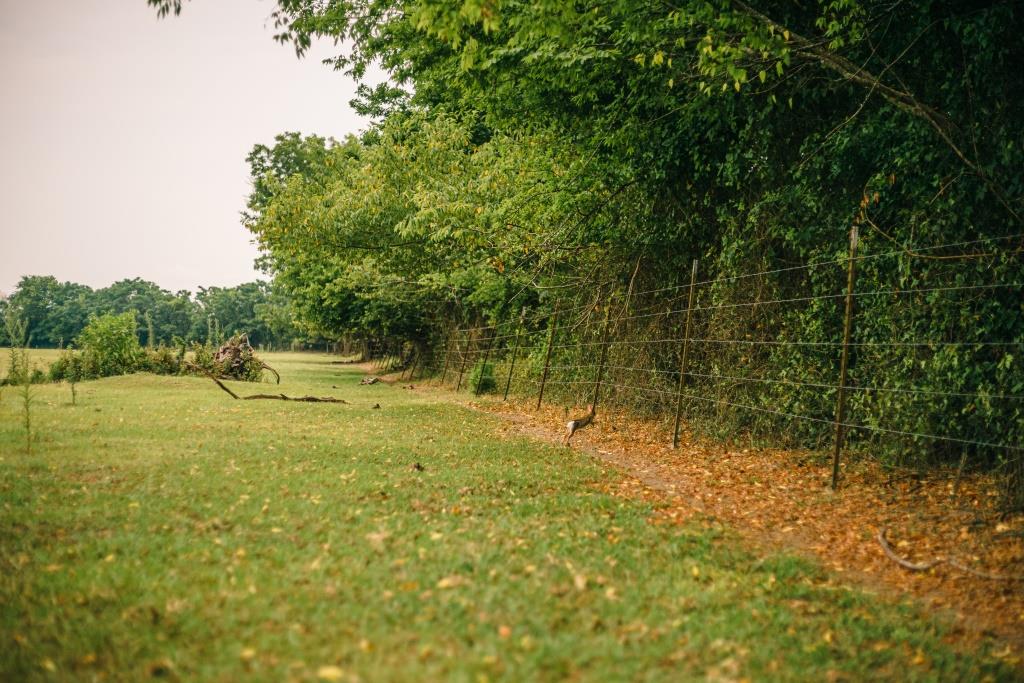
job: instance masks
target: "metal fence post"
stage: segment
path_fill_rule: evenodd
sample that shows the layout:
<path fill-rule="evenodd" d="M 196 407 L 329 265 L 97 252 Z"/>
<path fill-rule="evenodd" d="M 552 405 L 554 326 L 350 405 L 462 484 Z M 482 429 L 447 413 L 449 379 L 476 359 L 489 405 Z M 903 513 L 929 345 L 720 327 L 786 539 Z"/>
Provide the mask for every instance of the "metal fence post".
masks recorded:
<path fill-rule="evenodd" d="M 545 386 L 549 371 L 551 355 L 558 321 L 558 305 L 556 304 L 552 316 L 544 368 L 541 381 L 540 386 L 536 409 L 540 409 L 543 397 Z"/>
<path fill-rule="evenodd" d="M 858 226 L 852 226 L 850 233 L 850 239 L 847 278 L 847 290 L 845 302 L 845 313 L 842 351 L 835 420 L 835 438 L 833 459 L 832 490 L 838 487 L 840 456 L 843 445 L 847 372 L 850 340 L 851 335 L 856 254 L 859 239 Z"/>
<path fill-rule="evenodd" d="M 442 373 L 442 387 L 445 383 L 451 354 L 452 340 L 450 336 L 446 341 L 445 356 Z M 458 335 L 458 329 L 457 326 L 454 335 L 457 343 Z"/>
<path fill-rule="evenodd" d="M 486 347 L 482 364 L 474 392 L 474 395 L 480 395 L 483 380 L 490 353 L 494 340 L 497 335 L 498 329 L 495 325 L 491 338 L 489 339 Z"/>
<path fill-rule="evenodd" d="M 419 348 L 415 347 L 413 351 L 412 361 L 410 367 L 409 374 L 407 379 L 411 382 L 412 381 L 416 370 L 421 360 Z"/>
<path fill-rule="evenodd" d="M 698 269 L 698 260 L 694 259 L 692 264 L 691 279 L 681 355 L 680 374 L 677 389 L 677 400 L 675 409 L 673 439 L 673 449 L 678 448 L 682 398 L 682 391 L 685 384 L 687 366 L 692 313 L 695 297 L 695 288 Z"/>
<path fill-rule="evenodd" d="M 399 359 L 399 366 L 401 370 L 399 381 L 404 381 L 405 375 L 410 368 L 403 360 L 401 351 L 400 350 Z M 404 343 L 400 346 L 404 347 Z"/>
<path fill-rule="evenodd" d="M 591 406 L 595 413 L 598 403 L 600 389 L 606 361 L 609 344 L 610 318 L 611 307 L 610 302 L 606 302 L 606 308 L 604 324 L 604 328 L 602 334 L 602 351 L 597 372 Z"/>
<path fill-rule="evenodd" d="M 455 391 L 457 392 L 460 390 L 466 363 L 472 346 L 472 331 L 467 330 L 466 348 L 462 355 L 457 385 Z"/>
<path fill-rule="evenodd" d="M 522 307 L 516 335 L 514 347 L 506 385 L 504 392 L 503 401 L 507 401 L 509 390 L 520 345 L 521 334 L 523 327 L 526 308 Z"/>

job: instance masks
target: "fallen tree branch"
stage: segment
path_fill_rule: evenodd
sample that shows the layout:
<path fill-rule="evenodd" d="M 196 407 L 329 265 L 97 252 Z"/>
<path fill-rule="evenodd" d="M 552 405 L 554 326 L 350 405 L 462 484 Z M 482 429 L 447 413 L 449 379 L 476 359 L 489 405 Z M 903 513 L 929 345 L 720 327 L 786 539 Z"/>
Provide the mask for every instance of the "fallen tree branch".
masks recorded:
<path fill-rule="evenodd" d="M 332 403 L 349 404 L 346 400 L 333 397 L 318 397 L 312 396 L 290 397 L 284 394 L 258 394 L 246 396 L 239 396 L 211 373 L 203 371 L 205 375 L 209 378 L 234 399 L 239 400 L 255 400 L 262 399 L 317 403 Z"/>
<path fill-rule="evenodd" d="M 914 571 L 925 571 L 934 567 L 944 562 L 942 558 L 927 562 L 918 564 L 901 557 L 894 552 L 888 542 L 887 538 L 888 526 L 879 531 L 877 539 L 886 555 L 892 560 L 904 568 Z"/>
<path fill-rule="evenodd" d="M 960 570 L 985 579 L 1000 581 L 1024 581 L 1024 575 L 998 575 L 989 573 L 974 569 L 954 559 L 951 559 L 947 562 L 952 566 Z"/>
<path fill-rule="evenodd" d="M 956 559 L 946 558 L 937 558 L 931 561 L 922 563 L 914 563 L 896 554 L 888 542 L 887 537 L 888 527 L 884 527 L 878 532 L 877 539 L 886 556 L 901 566 L 912 571 L 925 571 L 945 563 L 959 570 L 988 580 L 1001 581 L 1024 581 L 1024 575 L 998 575 L 974 569 Z"/>
<path fill-rule="evenodd" d="M 261 368 L 268 370 L 274 374 L 276 379 L 276 384 L 280 385 L 280 376 L 278 372 L 273 368 L 266 363 L 261 361 Z"/>

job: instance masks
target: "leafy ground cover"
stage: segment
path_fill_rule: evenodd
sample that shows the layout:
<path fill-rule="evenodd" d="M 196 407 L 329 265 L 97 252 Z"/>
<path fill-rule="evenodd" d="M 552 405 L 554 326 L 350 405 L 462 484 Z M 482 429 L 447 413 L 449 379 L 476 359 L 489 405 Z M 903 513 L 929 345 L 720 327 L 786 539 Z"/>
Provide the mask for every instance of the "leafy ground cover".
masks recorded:
<path fill-rule="evenodd" d="M 5 395 L 0 404 L 0 678 L 7 680 L 297 680 L 527 680 L 577 678 L 592 680 L 864 680 L 1013 680 L 1016 674 L 994 657 L 984 641 L 970 654 L 944 644 L 944 627 L 911 606 L 847 588 L 812 563 L 784 555 L 757 556 L 744 550 L 731 530 L 706 520 L 679 525 L 652 523 L 652 504 L 612 493 L 622 475 L 575 451 L 503 434 L 500 419 L 387 383 L 359 387 L 362 370 L 310 354 L 272 354 L 266 359 L 282 372 L 281 392 L 345 397 L 350 405 L 233 400 L 204 378 L 136 375 L 82 383 L 74 408 L 66 386 L 40 385 L 36 406 L 37 444 L 31 457 L 22 453 L 16 402 Z"/>

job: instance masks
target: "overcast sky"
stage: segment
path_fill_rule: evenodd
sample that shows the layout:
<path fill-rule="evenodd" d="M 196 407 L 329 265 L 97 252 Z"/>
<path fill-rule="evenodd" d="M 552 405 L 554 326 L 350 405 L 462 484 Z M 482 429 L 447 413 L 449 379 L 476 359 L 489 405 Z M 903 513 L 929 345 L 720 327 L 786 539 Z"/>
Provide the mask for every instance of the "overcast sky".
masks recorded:
<path fill-rule="evenodd" d="M 347 106 L 355 87 L 347 77 L 321 64 L 319 58 L 335 51 L 329 44 L 299 61 L 290 47 L 274 43 L 268 18 L 275 4 L 268 0 L 197 0 L 187 3 L 180 17 L 160 20 L 144 0 L 0 0 L 0 292 L 10 293 L 22 275 L 46 275 L 100 287 L 125 277 L 142 277 L 170 290 L 233 285 L 259 277 L 252 264 L 258 253 L 238 218 L 249 188 L 245 157 L 256 142 L 269 143 L 278 132 L 297 131 L 341 138 L 366 126 Z"/>

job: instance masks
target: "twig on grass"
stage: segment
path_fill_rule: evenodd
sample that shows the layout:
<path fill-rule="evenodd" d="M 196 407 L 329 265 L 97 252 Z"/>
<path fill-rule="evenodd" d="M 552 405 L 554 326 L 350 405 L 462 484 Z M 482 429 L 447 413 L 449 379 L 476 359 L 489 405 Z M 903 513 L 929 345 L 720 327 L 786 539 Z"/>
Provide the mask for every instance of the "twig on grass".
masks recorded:
<path fill-rule="evenodd" d="M 985 579 L 999 581 L 1024 581 L 1024 575 L 997 575 L 974 569 L 955 559 L 947 558 L 937 558 L 931 561 L 922 563 L 914 563 L 896 554 L 891 547 L 887 539 L 888 527 L 884 527 L 878 532 L 877 539 L 887 557 L 906 569 L 913 571 L 926 571 L 944 563 L 962 571 Z"/>

